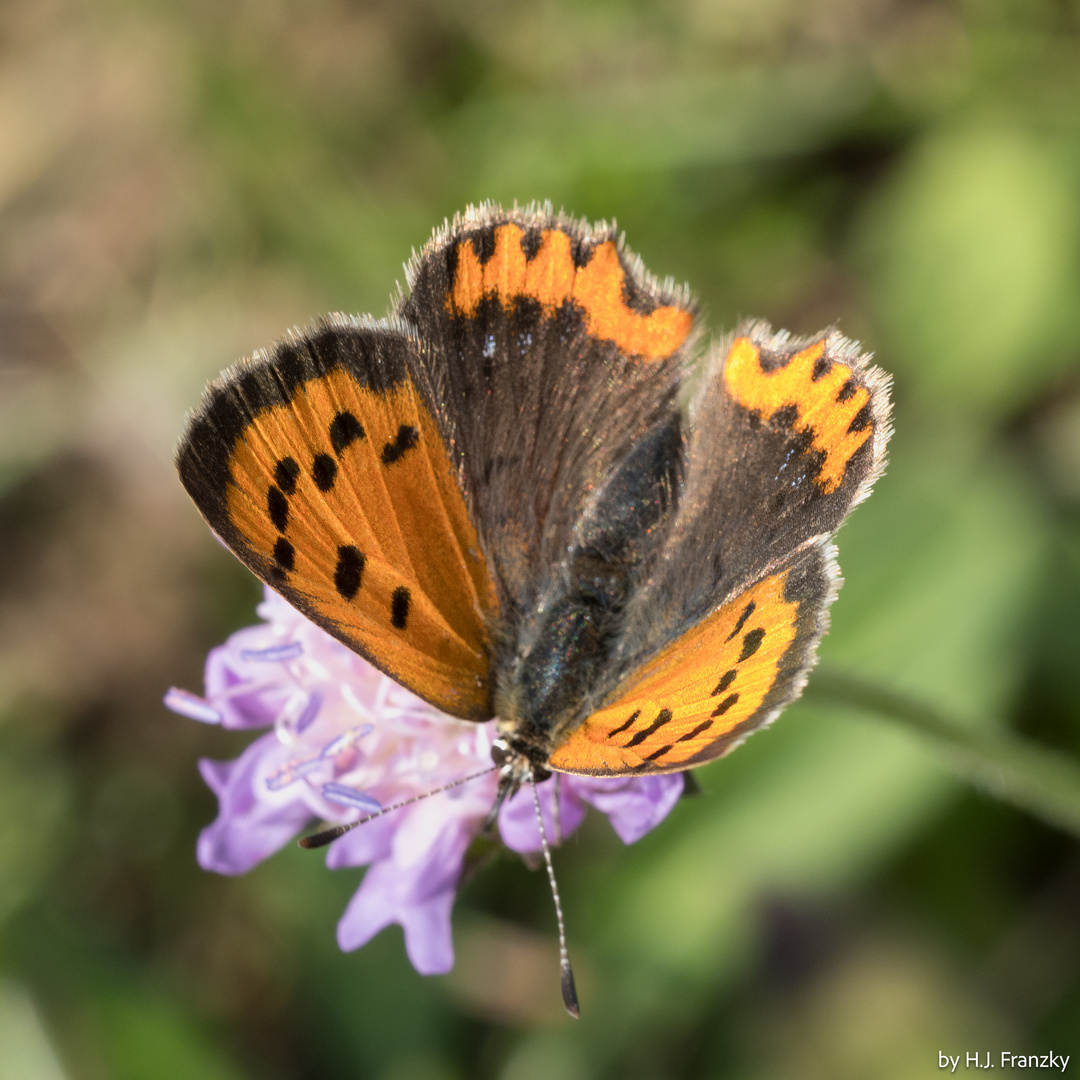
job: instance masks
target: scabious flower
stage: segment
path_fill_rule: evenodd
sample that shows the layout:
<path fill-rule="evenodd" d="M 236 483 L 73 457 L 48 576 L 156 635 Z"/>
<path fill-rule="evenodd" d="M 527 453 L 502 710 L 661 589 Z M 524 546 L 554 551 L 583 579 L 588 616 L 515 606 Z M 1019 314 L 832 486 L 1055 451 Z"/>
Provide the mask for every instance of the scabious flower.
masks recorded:
<path fill-rule="evenodd" d="M 219 817 L 200 834 L 196 855 L 202 868 L 224 874 L 243 874 L 319 819 L 340 825 L 490 767 L 495 723 L 477 724 L 451 718 L 398 685 L 298 613 L 269 588 L 258 611 L 264 622 L 237 632 L 207 655 L 204 698 L 173 688 L 164 697 L 169 709 L 193 719 L 230 728 L 270 728 L 232 762 L 200 761 L 202 776 L 219 799 Z M 337 938 L 342 950 L 357 949 L 393 921 L 402 925 L 409 959 L 421 974 L 446 973 L 453 965 L 450 913 L 466 852 L 494 803 L 498 774 L 493 772 L 365 823 L 333 842 L 327 852 L 328 867 L 370 866 L 338 925 Z M 635 841 L 665 818 L 683 790 L 682 774 L 608 779 L 556 776 L 537 786 L 547 835 L 555 841 L 579 827 L 588 803 L 605 814 L 624 843 Z M 519 853 L 538 852 L 541 843 L 531 791 L 521 790 L 502 806 L 497 824 L 504 844 Z"/>

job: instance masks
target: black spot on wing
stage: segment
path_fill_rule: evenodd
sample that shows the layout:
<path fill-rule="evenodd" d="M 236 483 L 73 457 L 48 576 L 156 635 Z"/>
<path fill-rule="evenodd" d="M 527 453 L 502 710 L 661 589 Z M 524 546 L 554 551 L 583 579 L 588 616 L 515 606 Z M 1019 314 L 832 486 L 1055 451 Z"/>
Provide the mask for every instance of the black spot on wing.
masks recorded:
<path fill-rule="evenodd" d="M 292 571 L 294 567 L 295 555 L 295 550 L 293 545 L 284 537 L 279 537 L 275 543 L 274 550 L 274 559 L 278 567 L 285 571 Z"/>
<path fill-rule="evenodd" d="M 773 415 L 771 419 L 771 423 L 774 428 L 778 430 L 790 430 L 795 426 L 799 419 L 799 412 L 796 404 L 792 403 L 788 403 L 779 408 Z"/>
<path fill-rule="evenodd" d="M 410 605 L 410 590 L 404 586 L 398 586 L 392 594 L 391 624 L 397 629 L 402 630 L 406 629 Z"/>
<path fill-rule="evenodd" d="M 831 368 L 831 362 L 823 355 L 816 360 L 811 376 L 813 382 L 819 381 Z"/>
<path fill-rule="evenodd" d="M 725 641 L 728 642 L 734 639 L 741 630 L 756 608 L 756 603 L 751 601 L 743 611 L 736 623 L 734 628 Z"/>
<path fill-rule="evenodd" d="M 399 428 L 396 438 L 393 442 L 387 442 L 383 448 L 382 457 L 383 464 L 388 465 L 393 463 L 400 459 L 405 452 L 417 445 L 419 438 L 418 429 L 409 425 L 402 424 Z"/>
<path fill-rule="evenodd" d="M 746 634 L 743 640 L 743 647 L 737 663 L 740 663 L 749 658 L 757 652 L 766 634 L 765 630 L 761 628 L 756 628 Z"/>
<path fill-rule="evenodd" d="M 268 489 L 267 498 L 268 511 L 271 521 L 279 532 L 284 532 L 287 526 L 288 518 L 288 501 L 285 495 L 279 487 L 273 485 Z"/>
<path fill-rule="evenodd" d="M 484 227 L 476 232 L 469 234 L 477 259 L 482 267 L 494 256 L 496 243 L 495 232 L 497 226 L 493 224 Z"/>
<path fill-rule="evenodd" d="M 537 227 L 532 227 L 525 230 L 521 239 L 521 247 L 527 262 L 532 261 L 538 253 L 542 245 L 543 239 L 543 231 Z"/>
<path fill-rule="evenodd" d="M 854 379 L 849 378 L 843 385 L 837 395 L 836 401 L 842 402 L 847 400 L 854 396 L 858 388 Z"/>
<path fill-rule="evenodd" d="M 714 723 L 711 718 L 704 721 L 696 727 L 678 738 L 675 742 L 687 741 L 691 740 L 706 731 Z"/>
<path fill-rule="evenodd" d="M 343 545 L 338 548 L 338 561 L 335 569 L 334 580 L 335 586 L 339 594 L 347 601 L 351 601 L 359 590 L 366 558 L 358 549 L 351 545 Z"/>
<path fill-rule="evenodd" d="M 609 739 L 631 727 L 640 715 L 640 710 L 635 710 L 622 725 L 608 733 L 608 737 Z"/>
<path fill-rule="evenodd" d="M 586 267 L 593 257 L 598 242 L 583 239 L 572 239 L 571 249 L 572 261 L 575 269 L 580 270 Z"/>
<path fill-rule="evenodd" d="M 737 703 L 739 697 L 739 693 L 734 693 L 723 699 L 710 716 L 714 717 L 721 716 Z"/>
<path fill-rule="evenodd" d="M 631 740 L 624 745 L 625 748 L 634 747 L 644 741 L 672 719 L 672 714 L 671 710 L 665 708 L 660 711 L 656 718 L 650 726 L 636 733 Z"/>
<path fill-rule="evenodd" d="M 872 419 L 872 415 L 869 400 L 854 416 L 847 429 L 848 433 L 856 433 L 865 429 L 870 426 Z"/>
<path fill-rule="evenodd" d="M 337 414 L 329 427 L 329 435 L 332 447 L 336 454 L 340 455 L 346 448 L 354 442 L 365 437 L 365 429 L 351 412 L 343 411 Z"/>
<path fill-rule="evenodd" d="M 734 680 L 737 674 L 735 669 L 730 669 L 722 676 L 715 689 L 712 691 L 710 696 L 716 696 L 728 689 L 728 688 Z"/>
<path fill-rule="evenodd" d="M 319 490 L 325 492 L 330 490 L 333 486 L 338 469 L 337 462 L 328 454 L 319 454 L 314 459 L 312 469 L 312 477 Z"/>
<path fill-rule="evenodd" d="M 284 494 L 291 495 L 295 492 L 297 479 L 300 473 L 300 466 L 293 457 L 287 456 L 277 462 L 274 473 L 276 484 Z"/>

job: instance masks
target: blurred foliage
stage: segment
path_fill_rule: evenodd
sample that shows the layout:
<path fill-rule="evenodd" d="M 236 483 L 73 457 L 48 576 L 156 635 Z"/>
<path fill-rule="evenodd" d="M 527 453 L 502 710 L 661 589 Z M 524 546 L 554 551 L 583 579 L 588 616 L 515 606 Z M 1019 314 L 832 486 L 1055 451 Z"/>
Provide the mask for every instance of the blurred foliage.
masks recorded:
<path fill-rule="evenodd" d="M 455 913 L 458 966 L 449 977 L 424 980 L 409 968 L 396 928 L 349 957 L 336 952 L 332 928 L 360 874 L 327 872 L 309 854 L 289 849 L 240 880 L 215 879 L 196 868 L 193 841 L 215 810 L 193 767 L 198 756 L 233 757 L 246 740 L 165 714 L 160 693 L 172 682 L 199 689 L 205 649 L 254 617 L 255 585 L 212 540 L 173 478 L 170 449 L 204 381 L 241 355 L 325 310 L 383 313 L 404 260 L 443 218 L 473 201 L 549 199 L 581 216 L 616 218 L 653 272 L 691 282 L 717 329 L 754 315 L 803 334 L 834 324 L 866 342 L 896 379 L 896 430 L 889 472 L 838 538 L 846 582 L 822 664 L 951 719 L 968 745 L 1009 747 L 1017 736 L 1080 757 L 1080 3 L 1070 0 L 543 0 L 537 3 L 133 0 L 7 0 L 0 16 L 0 1079 L 373 1077 L 377 1080 L 925 1077 L 940 1051 L 1080 1052 L 1080 861 L 1070 837 L 957 784 L 935 744 L 812 695 L 734 755 L 699 772 L 704 792 L 630 850 L 596 820 L 556 855 L 585 1015 L 578 1025 L 559 1015 L 551 904 L 544 879 L 508 856 L 472 879 Z"/>

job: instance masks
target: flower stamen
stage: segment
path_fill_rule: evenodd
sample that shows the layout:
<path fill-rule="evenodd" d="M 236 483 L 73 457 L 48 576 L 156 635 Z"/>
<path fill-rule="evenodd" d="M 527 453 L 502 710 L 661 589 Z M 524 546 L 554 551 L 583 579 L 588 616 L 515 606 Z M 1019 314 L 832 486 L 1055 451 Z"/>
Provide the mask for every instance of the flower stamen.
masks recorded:
<path fill-rule="evenodd" d="M 343 751 L 352 747 L 357 742 L 375 729 L 371 723 L 351 728 L 334 739 L 323 748 L 320 756 L 324 759 L 335 757 Z"/>
<path fill-rule="evenodd" d="M 288 786 L 325 765 L 325 758 L 321 755 L 316 755 L 312 757 L 288 762 L 267 777 L 265 783 L 268 790 L 276 791 Z"/>
<path fill-rule="evenodd" d="M 323 795 L 328 801 L 352 808 L 358 809 L 372 813 L 377 813 L 383 809 L 381 803 L 372 796 L 356 788 L 343 784 L 331 782 L 323 784 L 321 790 Z"/>
<path fill-rule="evenodd" d="M 240 654 L 242 660 L 250 662 L 283 662 L 298 658 L 303 654 L 303 644 L 297 641 L 271 646 L 261 649 L 241 649 Z"/>
<path fill-rule="evenodd" d="M 192 693 L 172 686 L 166 693 L 164 697 L 164 703 L 167 708 L 176 713 L 205 724 L 219 724 L 223 721 L 221 713 L 203 699 Z"/>

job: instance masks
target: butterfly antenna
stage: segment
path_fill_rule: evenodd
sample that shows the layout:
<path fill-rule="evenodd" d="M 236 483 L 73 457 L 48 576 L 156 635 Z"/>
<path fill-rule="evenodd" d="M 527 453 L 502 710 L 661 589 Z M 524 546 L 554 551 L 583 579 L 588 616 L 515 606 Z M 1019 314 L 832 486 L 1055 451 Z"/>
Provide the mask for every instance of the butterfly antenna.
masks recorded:
<path fill-rule="evenodd" d="M 297 841 L 300 847 L 306 849 L 316 849 L 326 846 L 355 828 L 374 819 L 448 790 L 455 788 L 493 772 L 497 767 L 493 766 L 393 804 L 363 817 L 351 823 L 339 825 L 301 838 Z"/>
<path fill-rule="evenodd" d="M 580 1017 L 580 1012 L 575 983 L 567 949 L 565 931 L 562 909 L 535 780 L 530 777 L 530 781 L 540 834 L 541 845 L 554 902 L 558 927 L 560 958 L 560 980 L 563 1002 L 568 1013 L 576 1019 Z"/>

